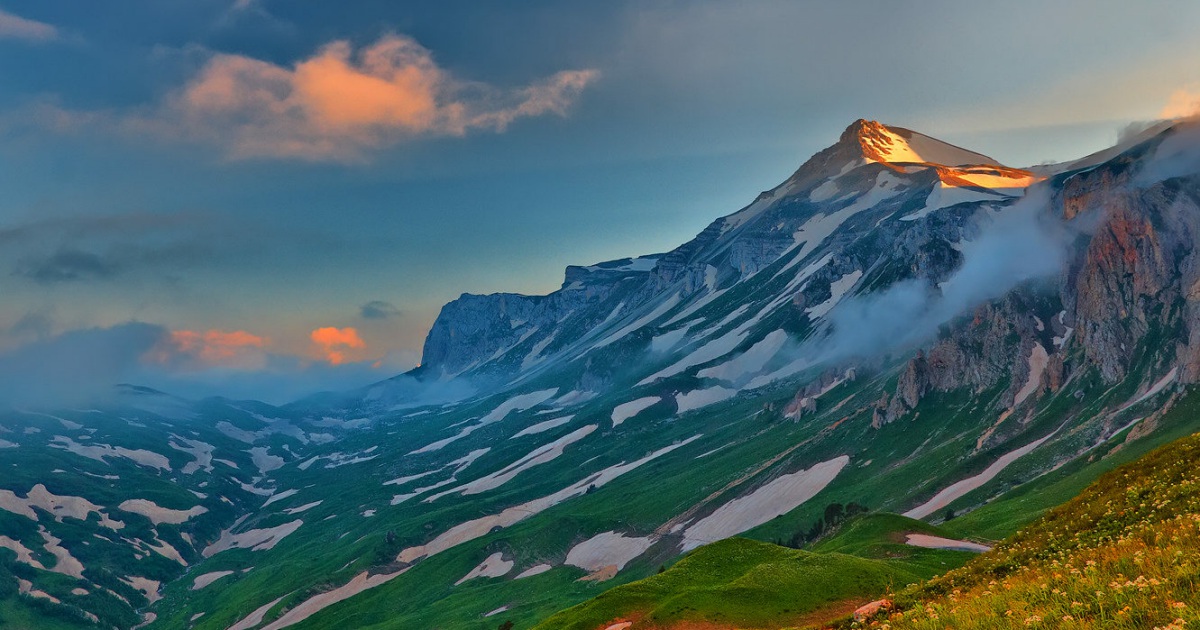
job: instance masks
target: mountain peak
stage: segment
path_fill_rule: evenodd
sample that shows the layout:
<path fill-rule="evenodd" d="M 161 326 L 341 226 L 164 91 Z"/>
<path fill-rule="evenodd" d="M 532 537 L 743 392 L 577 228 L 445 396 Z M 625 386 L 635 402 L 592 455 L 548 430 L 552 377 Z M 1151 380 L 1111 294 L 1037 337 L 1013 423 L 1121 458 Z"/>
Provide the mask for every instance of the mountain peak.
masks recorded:
<path fill-rule="evenodd" d="M 858 119 L 843 132 L 839 143 L 855 145 L 866 160 L 883 163 L 906 163 L 929 164 L 954 167 L 983 165 L 992 166 L 1002 166 L 999 162 L 989 157 L 904 128 L 889 126 L 872 120 Z"/>

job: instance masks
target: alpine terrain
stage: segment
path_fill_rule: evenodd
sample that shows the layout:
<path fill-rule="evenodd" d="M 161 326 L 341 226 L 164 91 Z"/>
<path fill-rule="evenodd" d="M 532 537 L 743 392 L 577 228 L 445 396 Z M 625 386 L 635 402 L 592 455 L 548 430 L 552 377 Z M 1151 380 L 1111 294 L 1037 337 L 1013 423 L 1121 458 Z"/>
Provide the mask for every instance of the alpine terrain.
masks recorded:
<path fill-rule="evenodd" d="M 1078 555 L 1052 559 L 1020 545 L 1062 534 L 1044 519 L 1010 541 L 998 543 L 1100 480 L 1069 507 L 1092 516 L 1117 482 L 1107 472 L 1200 429 L 1193 392 L 1200 379 L 1200 124 L 1180 119 L 1146 127 L 1110 149 L 1072 162 L 1017 168 L 911 130 L 860 119 L 784 181 L 671 251 L 567 268 L 561 289 L 547 295 L 464 295 L 443 307 L 425 341 L 420 368 L 356 391 L 322 394 L 280 406 L 230 399 L 187 400 L 132 385 L 90 408 L 7 409 L 0 424 L 0 626 L 18 628 L 280 629 L 351 628 L 777 628 L 842 622 L 868 601 L 949 615 L 956 587 L 981 599 L 994 564 L 1053 573 L 1052 560 L 1085 565 L 1094 546 L 1054 546 Z M 908 613 L 897 627 L 934 627 Z"/>

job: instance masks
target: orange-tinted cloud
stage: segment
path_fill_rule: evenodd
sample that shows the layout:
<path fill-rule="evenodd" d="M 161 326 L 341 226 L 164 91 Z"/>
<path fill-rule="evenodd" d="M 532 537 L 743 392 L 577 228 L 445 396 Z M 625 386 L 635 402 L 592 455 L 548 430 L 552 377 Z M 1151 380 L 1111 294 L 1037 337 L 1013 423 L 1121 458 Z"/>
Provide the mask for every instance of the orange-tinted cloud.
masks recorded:
<path fill-rule="evenodd" d="M 125 126 L 223 144 L 231 158 L 278 157 L 317 160 L 360 160 L 366 151 L 421 136 L 463 135 L 472 130 L 504 131 L 515 119 L 553 113 L 563 116 L 582 90 L 599 76 L 595 70 L 564 71 L 521 89 L 505 90 L 478 83 L 457 80 L 436 64 L 430 52 L 408 36 L 389 35 L 356 52 L 348 42 L 336 41 L 289 68 L 240 55 L 218 55 L 212 58 L 192 81 L 175 95 L 158 118 L 127 122 Z"/>
<path fill-rule="evenodd" d="M 209 330 L 205 331 L 177 330 L 172 332 L 151 351 L 147 359 L 160 364 L 194 368 L 217 367 L 258 368 L 264 364 L 266 358 L 263 350 L 267 344 L 267 339 L 242 330 L 234 331 Z"/>
<path fill-rule="evenodd" d="M 353 351 L 366 349 L 366 345 L 355 328 L 351 327 L 340 328 L 332 327 L 322 327 L 311 331 L 310 338 L 317 346 L 322 358 L 333 365 L 339 365 L 361 354 Z"/>
<path fill-rule="evenodd" d="M 1168 102 L 1159 115 L 1159 119 L 1174 119 L 1191 117 L 1200 114 L 1200 87 L 1191 86 L 1174 91 L 1170 97 Z"/>

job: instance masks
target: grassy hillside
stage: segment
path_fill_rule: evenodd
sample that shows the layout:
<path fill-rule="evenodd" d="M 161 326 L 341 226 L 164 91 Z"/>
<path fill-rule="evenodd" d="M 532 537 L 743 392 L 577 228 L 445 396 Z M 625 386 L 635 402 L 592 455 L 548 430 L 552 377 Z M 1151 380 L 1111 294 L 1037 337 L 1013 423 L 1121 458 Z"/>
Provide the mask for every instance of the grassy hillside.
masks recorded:
<path fill-rule="evenodd" d="M 903 587 L 965 562 L 972 553 L 923 549 L 901 544 L 905 532 L 945 535 L 940 529 L 896 515 L 874 515 L 854 520 L 836 536 L 823 542 L 816 551 L 798 550 L 737 537 L 701 547 L 660 574 L 613 589 L 545 621 L 538 629 L 589 630 L 625 620 L 637 620 L 639 626 L 667 626 L 680 622 L 701 622 L 723 627 L 775 628 L 812 620 L 815 613 L 838 614 L 865 596 Z"/>
<path fill-rule="evenodd" d="M 1052 510 L 990 552 L 953 571 L 901 594 L 897 599 L 901 610 L 876 623 L 898 629 L 1045 627 L 1070 628 L 1182 628 L 1200 624 L 1200 476 L 1200 437 L 1200 433 L 1167 445 L 1137 461 L 1104 474 L 1077 497 Z"/>
<path fill-rule="evenodd" d="M 680 621 L 705 621 L 717 627 L 805 627 L 824 622 L 828 615 L 894 592 L 893 587 L 945 573 L 894 595 L 903 613 L 874 621 L 895 628 L 956 628 L 1053 627 L 1169 628 L 1178 619 L 1200 623 L 1200 589 L 1200 488 L 1200 434 L 1189 436 L 1200 413 L 1200 399 L 1186 397 L 1156 420 L 1155 431 L 1136 440 L 1120 433 L 1088 454 L 1019 487 L 979 509 L 937 527 L 893 514 L 874 514 L 850 520 L 835 533 L 802 551 L 767 545 L 755 547 L 756 555 L 737 555 L 753 543 L 741 539 L 700 548 L 661 575 L 625 585 L 550 618 L 538 628 L 602 628 L 616 620 L 637 620 L 635 627 L 669 627 Z M 954 538 L 998 539 L 1010 536 L 992 552 L 976 557 L 952 552 L 918 551 L 904 544 L 904 533 L 924 533 Z M 759 583 L 744 578 L 772 571 L 787 577 Z M 704 574 L 708 565 L 728 568 L 729 573 Z M 829 570 L 783 570 L 812 564 Z M 970 559 L 961 569 L 946 570 Z"/>

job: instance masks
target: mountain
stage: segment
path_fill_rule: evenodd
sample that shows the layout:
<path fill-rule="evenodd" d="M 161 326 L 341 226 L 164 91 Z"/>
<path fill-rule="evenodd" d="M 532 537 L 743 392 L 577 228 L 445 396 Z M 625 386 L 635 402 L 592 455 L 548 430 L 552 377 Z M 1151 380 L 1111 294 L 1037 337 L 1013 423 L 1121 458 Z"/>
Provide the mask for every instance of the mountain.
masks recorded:
<path fill-rule="evenodd" d="M 63 623 L 127 627 L 138 615 L 153 628 L 529 628 L 600 593 L 650 576 L 684 556 L 717 558 L 742 548 L 734 536 L 808 546 L 797 562 L 833 563 L 815 547 L 839 508 L 903 515 L 907 534 L 935 524 L 962 539 L 997 539 L 1070 497 L 1108 465 L 1200 428 L 1196 415 L 1180 413 L 1200 373 L 1200 268 L 1193 255 L 1200 232 L 1200 159 L 1195 122 L 1164 123 L 1103 152 L 1072 163 L 1020 169 L 906 129 L 859 119 L 779 185 L 672 251 L 568 268 L 562 288 L 548 295 L 465 295 L 444 307 L 428 336 L 420 369 L 357 391 L 316 397 L 277 407 L 244 401 L 184 401 L 153 392 L 92 410 L 38 410 L 54 420 L 16 410 L 4 416 L 0 465 L 14 472 L 0 480 L 0 534 L 14 542 L 0 560 L 20 587 L 0 600 L 0 615 L 11 624 L 52 614 Z M 838 552 L 866 580 L 930 574 L 861 552 Z M 133 498 L 167 509 L 179 523 L 140 519 Z M 181 558 L 158 560 L 155 541 L 171 541 Z M 947 569 L 970 555 L 938 555 Z"/>
<path fill-rule="evenodd" d="M 512 376 L 534 374 L 547 366 L 600 351 L 655 324 L 667 333 L 698 323 L 702 309 L 718 311 L 713 303 L 730 291 L 762 294 L 759 313 L 765 317 L 781 308 L 780 292 L 805 303 L 810 322 L 826 315 L 840 298 L 859 287 L 865 288 L 915 276 L 941 282 L 962 258 L 949 244 L 962 241 L 971 213 L 983 205 L 1007 206 L 1040 177 L 1024 170 L 1002 167 L 995 160 L 905 129 L 860 119 L 846 129 L 837 143 L 814 156 L 784 182 L 734 214 L 716 220 L 692 240 L 667 253 L 568 268 L 562 289 L 544 297 L 509 294 L 465 295 L 444 307 L 426 339 L 421 370 L 436 376 Z M 880 243 L 897 243 L 897 251 L 879 247 Z M 804 273 L 794 273 L 801 261 L 809 263 Z M 774 264 L 769 277 L 759 272 Z M 937 212 L 937 220 L 920 221 Z"/>

